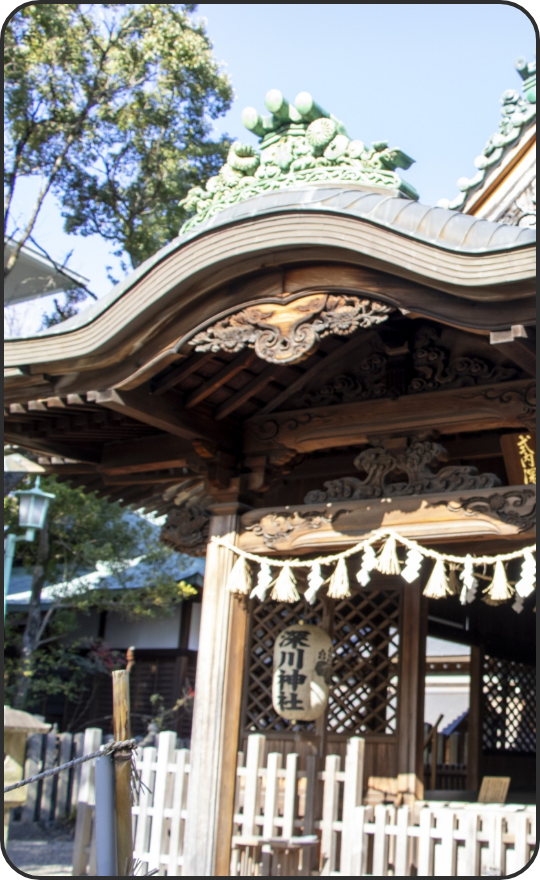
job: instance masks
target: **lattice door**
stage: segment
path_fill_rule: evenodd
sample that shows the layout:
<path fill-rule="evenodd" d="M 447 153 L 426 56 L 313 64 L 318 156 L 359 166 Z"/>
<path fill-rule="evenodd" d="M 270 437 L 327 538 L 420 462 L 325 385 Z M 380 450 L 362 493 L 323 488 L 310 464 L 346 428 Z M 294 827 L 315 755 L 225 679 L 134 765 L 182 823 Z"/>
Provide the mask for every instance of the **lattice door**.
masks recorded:
<path fill-rule="evenodd" d="M 487 753 L 506 751 L 514 753 L 529 754 L 536 752 L 536 679 L 534 667 L 517 662 L 493 658 L 486 655 L 484 659 L 483 672 L 483 750 Z"/>
<path fill-rule="evenodd" d="M 328 732 L 348 735 L 387 734 L 396 733 L 397 719 L 400 594 L 397 589 L 363 589 L 357 591 L 348 599 L 336 603 L 333 612 L 334 646 L 333 671 L 328 710 Z M 302 619 L 309 624 L 321 625 L 323 609 L 320 603 L 312 607 L 303 600 L 293 605 L 268 601 L 254 604 L 251 613 L 251 641 L 245 687 L 246 691 L 244 719 L 244 732 L 290 730 L 290 724 L 276 714 L 272 705 L 272 670 L 274 642 L 280 631 Z M 306 730 L 315 730 L 315 722 L 300 722 L 296 725 Z"/>

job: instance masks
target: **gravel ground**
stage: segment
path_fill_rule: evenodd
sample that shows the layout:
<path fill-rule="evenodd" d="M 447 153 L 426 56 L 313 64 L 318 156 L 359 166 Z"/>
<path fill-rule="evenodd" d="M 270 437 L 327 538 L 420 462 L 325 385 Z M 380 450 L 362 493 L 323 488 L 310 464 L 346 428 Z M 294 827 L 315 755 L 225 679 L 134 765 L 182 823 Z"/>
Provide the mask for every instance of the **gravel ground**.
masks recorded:
<path fill-rule="evenodd" d="M 7 854 L 13 865 L 34 876 L 72 876 L 73 830 L 56 824 L 43 824 L 39 823 L 25 824 L 11 822 L 10 827 L 7 848 Z"/>

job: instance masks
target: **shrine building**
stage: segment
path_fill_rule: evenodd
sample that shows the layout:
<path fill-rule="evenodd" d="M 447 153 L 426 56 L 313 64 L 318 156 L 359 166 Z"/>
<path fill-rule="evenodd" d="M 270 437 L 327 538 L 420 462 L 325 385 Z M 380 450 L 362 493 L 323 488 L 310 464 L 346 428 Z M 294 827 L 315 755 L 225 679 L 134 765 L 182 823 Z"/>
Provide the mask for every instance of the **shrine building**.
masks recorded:
<path fill-rule="evenodd" d="M 438 755 L 434 789 L 478 792 L 483 776 L 508 776 L 513 799 L 532 797 L 535 773 L 535 600 L 533 585 L 535 526 L 535 66 L 519 60 L 523 89 L 505 91 L 501 126 L 477 161 L 476 176 L 460 182 L 460 196 L 435 206 L 423 205 L 405 175 L 414 159 L 382 140 L 367 146 L 304 91 L 291 103 L 275 90 L 266 94 L 266 115 L 247 107 L 243 124 L 260 139 L 258 148 L 236 141 L 219 173 L 184 200 L 190 216 L 178 236 L 101 299 L 72 319 L 30 338 L 9 339 L 5 347 L 6 441 L 37 453 L 48 474 L 121 504 L 167 516 L 161 539 L 179 552 L 206 557 L 197 664 L 183 873 L 196 876 L 229 874 L 237 756 L 251 733 L 264 733 L 269 751 L 298 752 L 301 768 L 310 756 L 344 755 L 351 736 L 365 739 L 364 780 L 394 778 L 405 802 L 422 798 L 431 785 L 424 713 L 427 666 L 440 673 L 467 672 L 470 684 L 463 718 L 444 717 L 455 752 Z M 277 638 L 293 625 L 323 629 L 332 650 L 322 654 L 322 713 L 307 718 L 297 686 L 305 672 L 304 655 L 292 662 L 276 698 L 274 662 Z M 442 660 L 426 655 L 428 638 L 462 647 Z M 446 781 L 444 766 L 455 768 L 453 782 Z"/>

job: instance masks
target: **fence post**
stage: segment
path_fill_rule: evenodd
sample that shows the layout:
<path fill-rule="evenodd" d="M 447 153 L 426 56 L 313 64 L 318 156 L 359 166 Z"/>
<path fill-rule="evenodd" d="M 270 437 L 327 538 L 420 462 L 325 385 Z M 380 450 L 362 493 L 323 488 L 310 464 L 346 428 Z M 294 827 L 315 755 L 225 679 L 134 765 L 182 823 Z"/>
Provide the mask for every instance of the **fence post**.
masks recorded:
<path fill-rule="evenodd" d="M 69 788 L 70 776 L 75 770 L 61 772 L 58 777 L 54 815 L 56 819 L 69 816 Z M 59 735 L 59 748 L 58 765 L 69 762 L 72 758 L 73 735 L 69 733 L 64 733 Z"/>
<path fill-rule="evenodd" d="M 350 876 L 351 870 L 350 864 L 351 860 L 354 810 L 357 806 L 362 805 L 364 765 L 365 739 L 358 737 L 352 737 L 348 740 L 345 768 L 345 777 L 343 801 L 343 826 L 341 847 L 340 872 Z"/>
<path fill-rule="evenodd" d="M 78 791 L 77 814 L 73 852 L 73 876 L 85 876 L 87 868 L 91 838 L 93 813 L 95 808 L 95 764 L 93 760 L 82 764 Z M 89 728 L 85 731 L 82 751 L 84 755 L 97 751 L 102 744 L 102 730 L 98 728 Z"/>
<path fill-rule="evenodd" d="M 323 804 L 321 847 L 321 859 L 322 863 L 321 876 L 330 874 L 335 870 L 336 854 L 336 833 L 334 829 L 334 823 L 337 817 L 339 798 L 339 784 L 336 776 L 340 769 L 340 755 L 328 755 L 325 762 Z"/>
<path fill-rule="evenodd" d="M 96 847 L 97 876 L 117 876 L 117 856 L 116 847 L 114 771 L 113 759 L 109 754 L 96 760 L 95 774 L 96 780 L 96 806 L 95 813 Z"/>
<path fill-rule="evenodd" d="M 181 872 L 181 864 L 183 857 L 179 861 L 179 853 L 183 853 L 184 830 L 185 820 L 185 806 L 187 790 L 187 775 L 186 770 L 190 755 L 189 750 L 183 749 L 176 752 L 176 770 L 173 794 L 172 813 L 170 830 L 169 859 L 167 871 L 167 876 L 180 876 Z"/>
<path fill-rule="evenodd" d="M 159 733 L 158 742 L 157 767 L 154 779 L 153 804 L 153 811 L 151 835 L 149 849 L 149 860 L 148 867 L 149 871 L 161 869 L 161 855 L 163 850 L 164 826 L 164 813 L 169 785 L 169 775 L 168 768 L 170 763 L 174 763 L 175 757 L 176 733 L 168 731 Z"/>
<path fill-rule="evenodd" d="M 42 768 L 42 754 L 45 737 L 45 734 L 34 734 L 29 738 L 27 746 L 27 756 L 24 768 L 24 778 L 29 778 L 41 772 Z M 22 809 L 22 823 L 33 822 L 37 819 L 36 815 L 38 796 L 40 788 L 40 782 L 36 782 L 28 785 L 28 793 L 26 801 Z"/>
<path fill-rule="evenodd" d="M 411 819 L 409 805 L 403 805 L 397 809 L 397 825 L 396 844 L 395 865 L 394 867 L 396 876 L 410 876 L 410 860 L 409 856 L 411 844 L 408 832 Z"/>
<path fill-rule="evenodd" d="M 131 749 L 123 751 L 115 751 L 114 756 L 116 803 L 116 827 L 118 870 L 118 876 L 127 876 L 133 857 L 132 826 L 131 811 Z M 130 738 L 130 712 L 129 673 L 125 670 L 112 672 L 113 696 L 113 732 L 115 741 L 124 741 Z"/>

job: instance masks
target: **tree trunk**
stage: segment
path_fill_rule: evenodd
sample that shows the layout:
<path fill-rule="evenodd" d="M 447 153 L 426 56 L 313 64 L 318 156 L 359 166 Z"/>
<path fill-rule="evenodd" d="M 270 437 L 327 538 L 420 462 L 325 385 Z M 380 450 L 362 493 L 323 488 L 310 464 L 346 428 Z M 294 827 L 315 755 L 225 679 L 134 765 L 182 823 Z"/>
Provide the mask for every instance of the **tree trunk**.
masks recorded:
<path fill-rule="evenodd" d="M 13 707 L 17 709 L 24 709 L 26 702 L 31 678 L 33 671 L 33 655 L 38 646 L 41 634 L 41 593 L 45 580 L 46 565 L 49 554 L 49 544 L 48 525 L 46 521 L 44 526 L 39 533 L 39 542 L 36 562 L 33 573 L 30 602 L 26 624 L 23 636 L 20 667 L 17 677 Z"/>

